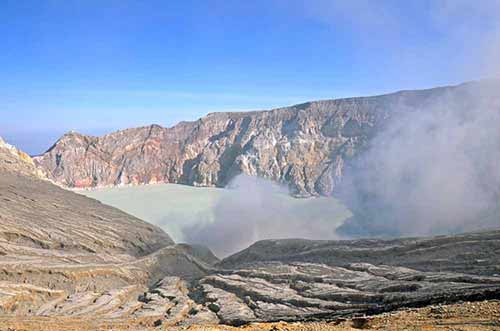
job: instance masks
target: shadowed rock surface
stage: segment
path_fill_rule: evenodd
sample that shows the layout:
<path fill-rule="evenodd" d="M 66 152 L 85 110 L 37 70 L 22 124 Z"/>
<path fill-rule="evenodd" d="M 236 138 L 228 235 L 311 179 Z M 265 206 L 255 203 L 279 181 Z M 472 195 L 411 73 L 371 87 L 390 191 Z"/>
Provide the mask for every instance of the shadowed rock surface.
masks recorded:
<path fill-rule="evenodd" d="M 343 267 L 328 266 L 323 264 L 299 263 L 284 263 L 277 262 L 255 264 L 246 268 L 208 276 L 200 280 L 197 291 L 201 292 L 212 308 L 223 322 L 231 324 L 238 324 L 254 321 L 263 321 L 325 319 L 332 319 L 360 314 L 373 314 L 391 310 L 401 307 L 425 306 L 433 303 L 473 299 L 499 298 L 500 292 L 500 277 L 489 277 L 443 272 L 424 272 L 402 267 L 396 267 L 363 263 L 356 263 Z"/>
<path fill-rule="evenodd" d="M 34 158 L 37 165 L 49 178 L 67 187 L 89 187 L 128 184 L 169 183 L 181 183 L 198 186 L 225 186 L 235 175 L 242 173 L 253 175 L 288 184 L 295 195 L 331 195 L 342 179 L 350 160 L 366 147 L 368 142 L 393 118 L 405 113 L 429 109 L 449 99 L 459 104 L 475 91 L 483 88 L 486 83 L 467 83 L 457 86 L 415 91 L 403 91 L 386 95 L 310 102 L 293 106 L 266 111 L 230 113 L 213 113 L 193 122 L 182 122 L 172 128 L 164 128 L 158 125 L 124 130 L 99 137 L 85 136 L 74 132 L 66 134 L 42 155 Z"/>
<path fill-rule="evenodd" d="M 240 299 L 240 305 L 244 303 L 252 309 L 256 320 L 290 319 L 303 318 L 331 318 L 337 316 L 351 316 L 356 313 L 375 313 L 400 307 L 424 306 L 433 303 L 472 299 L 500 298 L 500 231 L 492 230 L 459 235 L 428 238 L 407 238 L 392 240 L 374 240 L 326 241 L 293 239 L 260 241 L 248 248 L 225 259 L 218 266 L 226 272 L 204 278 L 201 284 L 208 284 L 208 293 L 214 286 L 234 294 Z M 243 318 L 237 313 L 231 312 L 224 318 L 236 321 Z"/>
<path fill-rule="evenodd" d="M 221 266 L 225 268 L 239 268 L 256 263 L 269 261 L 321 263 L 333 266 L 346 266 L 352 263 L 363 262 L 396 266 L 403 266 L 424 271 L 440 271 L 466 273 L 485 275 L 500 275 L 500 230 L 495 230 L 485 231 L 446 236 L 439 236 L 427 238 L 405 238 L 388 240 L 370 239 L 327 241 L 329 240 L 311 240 L 297 239 L 267 240 L 259 241 L 248 248 L 223 260 Z"/>

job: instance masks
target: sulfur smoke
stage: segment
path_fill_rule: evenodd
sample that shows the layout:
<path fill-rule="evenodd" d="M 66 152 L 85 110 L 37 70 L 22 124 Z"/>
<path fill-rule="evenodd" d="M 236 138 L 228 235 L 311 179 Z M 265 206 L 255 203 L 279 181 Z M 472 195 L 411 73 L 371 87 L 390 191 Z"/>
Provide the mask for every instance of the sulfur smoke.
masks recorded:
<path fill-rule="evenodd" d="M 498 81 L 488 80 L 459 86 L 433 97 L 431 102 L 393 117 L 372 141 L 366 152 L 360 154 L 348 170 L 340 195 L 356 215 L 338 231 L 353 236 L 387 236 L 444 234 L 500 226 L 500 85 Z"/>
<path fill-rule="evenodd" d="M 239 175 L 233 179 L 216 203 L 213 213 L 213 222 L 200 222 L 183 228 L 183 238 L 190 243 L 202 244 L 211 248 L 217 256 L 224 257 L 245 248 L 259 240 L 266 239 L 295 238 L 326 239 L 336 239 L 335 230 L 350 213 L 332 198 L 323 198 L 297 199 L 290 197 L 288 190 L 284 187 L 261 178 Z"/>
<path fill-rule="evenodd" d="M 410 109 L 401 108 L 377 130 L 377 134 L 366 147 L 349 165 L 346 177 L 337 193 L 355 215 L 338 230 L 339 234 L 357 237 L 446 234 L 500 226 L 500 80 L 500 1 L 488 0 L 477 2 L 465 0 L 443 0 L 434 2 L 429 6 L 429 16 L 434 30 L 447 36 L 443 41 L 443 45 L 456 47 L 456 58 L 450 58 L 450 63 L 455 63 L 457 76 L 490 78 L 449 89 Z M 439 53 L 439 47 L 428 47 L 426 54 Z M 439 73 L 440 68 L 429 68 L 429 72 Z M 401 22 L 401 29 L 407 25 Z"/>

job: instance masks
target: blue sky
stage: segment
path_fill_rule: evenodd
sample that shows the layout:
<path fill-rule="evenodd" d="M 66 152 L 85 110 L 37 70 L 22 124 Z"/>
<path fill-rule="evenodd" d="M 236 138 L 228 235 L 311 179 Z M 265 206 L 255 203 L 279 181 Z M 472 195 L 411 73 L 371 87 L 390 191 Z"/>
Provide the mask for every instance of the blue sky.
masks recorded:
<path fill-rule="evenodd" d="M 181 120 L 193 120 L 209 112 L 265 109 L 317 99 L 376 94 L 398 90 L 452 84 L 492 75 L 495 70 L 500 1 L 430 0 L 401 1 L 367 0 L 336 1 L 332 0 L 179 1 L 127 0 L 1 0 L 0 5 L 0 135 L 32 154 L 43 152 L 63 132 L 73 129 L 84 133 L 99 134 L 123 128 L 157 123 L 168 127 Z"/>

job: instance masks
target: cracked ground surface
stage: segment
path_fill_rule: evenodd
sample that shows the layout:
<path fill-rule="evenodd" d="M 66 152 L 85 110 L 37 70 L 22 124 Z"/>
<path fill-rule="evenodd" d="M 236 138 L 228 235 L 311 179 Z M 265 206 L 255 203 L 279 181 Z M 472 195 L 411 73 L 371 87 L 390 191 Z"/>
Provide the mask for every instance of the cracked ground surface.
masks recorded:
<path fill-rule="evenodd" d="M 93 320 L 88 318 L 66 317 L 51 318 L 43 317 L 20 318 L 16 317 L 0 317 L 0 331 L 72 331 L 76 330 L 87 331 L 139 331 L 168 330 L 177 331 L 181 330 L 202 331 L 333 331 L 376 330 L 446 331 L 457 330 L 466 331 L 491 331 L 500 330 L 500 301 L 469 302 L 449 305 L 437 305 L 416 309 L 407 309 L 378 315 L 370 317 L 362 317 L 347 319 L 342 319 L 332 322 L 297 322 L 253 323 L 239 327 L 212 325 L 172 326 L 160 325 L 156 327 L 147 327 L 141 319 Z"/>

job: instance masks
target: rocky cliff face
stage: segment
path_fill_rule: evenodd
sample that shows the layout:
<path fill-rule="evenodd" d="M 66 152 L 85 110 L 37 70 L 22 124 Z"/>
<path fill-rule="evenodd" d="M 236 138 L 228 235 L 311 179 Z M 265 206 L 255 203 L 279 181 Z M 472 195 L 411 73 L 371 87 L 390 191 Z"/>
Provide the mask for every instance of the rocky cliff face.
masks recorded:
<path fill-rule="evenodd" d="M 181 183 L 198 186 L 225 186 L 231 178 L 240 173 L 259 176 L 289 185 L 295 195 L 330 195 L 342 178 L 347 162 L 367 145 L 373 135 L 397 114 L 416 110 L 434 103 L 441 97 L 469 87 L 459 86 L 418 91 L 405 91 L 387 95 L 311 102 L 280 109 L 242 113 L 213 113 L 194 122 L 183 122 L 171 128 L 166 128 L 156 125 L 120 131 L 100 137 L 92 137 L 70 132 L 57 141 L 45 154 L 34 158 L 37 165 L 49 178 L 67 187 L 89 187 L 128 184 L 169 183 Z"/>

